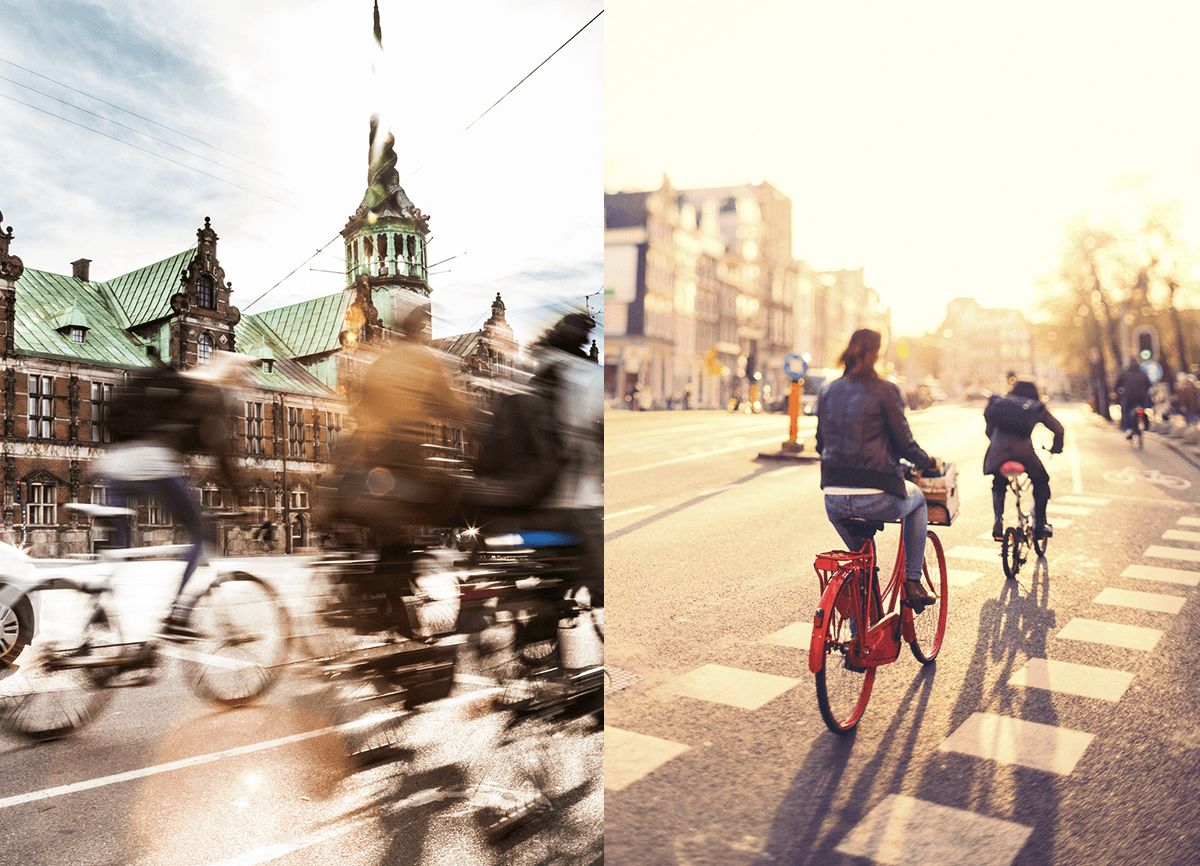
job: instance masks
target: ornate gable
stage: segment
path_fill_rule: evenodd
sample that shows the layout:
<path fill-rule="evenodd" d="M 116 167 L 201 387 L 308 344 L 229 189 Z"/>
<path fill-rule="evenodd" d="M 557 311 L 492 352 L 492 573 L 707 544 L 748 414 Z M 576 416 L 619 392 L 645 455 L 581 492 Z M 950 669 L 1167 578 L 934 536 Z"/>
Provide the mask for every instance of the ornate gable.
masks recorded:
<path fill-rule="evenodd" d="M 171 297 L 170 304 L 174 314 L 170 327 L 170 352 L 172 364 L 182 369 L 194 367 L 207 362 L 213 350 L 236 351 L 234 330 L 241 318 L 240 311 L 231 304 L 232 283 L 228 282 L 216 254 L 217 235 L 211 226 L 210 217 L 205 217 L 205 226 L 197 231 L 197 252 L 188 265 L 180 273 L 180 290 Z"/>

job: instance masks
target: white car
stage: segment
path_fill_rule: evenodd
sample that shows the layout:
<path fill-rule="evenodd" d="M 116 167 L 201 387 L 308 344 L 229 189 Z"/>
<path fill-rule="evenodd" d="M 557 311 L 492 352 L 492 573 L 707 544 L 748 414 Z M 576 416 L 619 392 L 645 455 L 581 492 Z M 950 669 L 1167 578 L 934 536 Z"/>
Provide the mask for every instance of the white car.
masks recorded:
<path fill-rule="evenodd" d="M 8 543 L 0 542 L 0 676 L 32 640 L 36 626 L 34 610 L 27 592 L 37 583 L 34 563 L 25 553 Z"/>

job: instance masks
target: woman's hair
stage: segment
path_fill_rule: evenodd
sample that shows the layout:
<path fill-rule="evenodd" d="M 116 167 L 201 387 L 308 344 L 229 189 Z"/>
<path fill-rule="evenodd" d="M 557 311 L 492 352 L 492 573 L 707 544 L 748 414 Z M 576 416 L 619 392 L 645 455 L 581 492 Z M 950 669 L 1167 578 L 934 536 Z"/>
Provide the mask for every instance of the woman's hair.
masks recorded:
<path fill-rule="evenodd" d="M 845 370 L 845 374 L 852 378 L 877 378 L 878 374 L 875 368 L 882 342 L 880 333 L 871 329 L 864 328 L 854 331 L 848 345 L 839 358 L 839 363 Z"/>

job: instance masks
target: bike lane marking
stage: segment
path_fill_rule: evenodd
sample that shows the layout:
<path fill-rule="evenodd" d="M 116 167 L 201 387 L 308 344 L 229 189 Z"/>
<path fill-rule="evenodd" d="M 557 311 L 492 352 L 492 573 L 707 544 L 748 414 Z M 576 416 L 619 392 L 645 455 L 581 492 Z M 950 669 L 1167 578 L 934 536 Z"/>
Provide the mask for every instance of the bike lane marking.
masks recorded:
<path fill-rule="evenodd" d="M 731 706 L 748 710 L 755 710 L 798 685 L 802 680 L 709 663 L 651 690 L 651 694 L 658 696 L 682 696 Z"/>
<path fill-rule="evenodd" d="M 620 791 L 643 778 L 690 749 L 687 745 L 639 733 L 606 726 L 604 730 L 605 753 L 604 758 L 604 789 L 612 791 Z"/>
<path fill-rule="evenodd" d="M 1142 565 L 1130 565 L 1122 572 L 1121 577 L 1125 577 L 1171 583 L 1189 586 L 1195 586 L 1200 585 L 1200 573 L 1181 569 L 1176 569 Z"/>
<path fill-rule="evenodd" d="M 973 713 L 964 723 L 939 745 L 939 750 L 961 753 L 1006 764 L 1012 764 L 1063 775 L 1070 774 L 1094 738 L 1093 734 L 989 713 Z"/>
<path fill-rule="evenodd" d="M 1166 546 L 1153 545 L 1144 552 L 1143 556 L 1191 562 L 1200 563 L 1200 551 Z"/>
<path fill-rule="evenodd" d="M 1094 599 L 1095 603 L 1134 608 L 1138 609 L 1170 614 L 1178 614 L 1186 601 L 1185 597 L 1111 588 L 1106 588 Z"/>
<path fill-rule="evenodd" d="M 1181 517 L 1178 521 L 1178 525 L 1193 526 L 1200 526 L 1200 517 Z"/>
<path fill-rule="evenodd" d="M 890 794 L 874 807 L 846 836 L 836 848 L 838 852 L 893 866 L 922 866 L 933 863 L 969 863 L 973 866 L 1007 866 L 1013 862 L 1033 831 L 1031 827 L 1014 822 L 993 818 L 899 794 Z"/>
<path fill-rule="evenodd" d="M 1152 651 L 1164 634 L 1161 630 L 1086 619 L 1077 617 L 1073 619 L 1057 634 L 1057 638 L 1101 644 L 1136 650 Z"/>
<path fill-rule="evenodd" d="M 1163 540 L 1194 542 L 1200 542 L 1200 532 L 1177 530 L 1166 530 L 1162 536 Z"/>
<path fill-rule="evenodd" d="M 1029 658 L 1023 667 L 1016 671 L 1007 683 L 1011 686 L 1018 686 L 1118 702 L 1134 679 L 1133 673 L 1063 662 L 1042 658 Z"/>

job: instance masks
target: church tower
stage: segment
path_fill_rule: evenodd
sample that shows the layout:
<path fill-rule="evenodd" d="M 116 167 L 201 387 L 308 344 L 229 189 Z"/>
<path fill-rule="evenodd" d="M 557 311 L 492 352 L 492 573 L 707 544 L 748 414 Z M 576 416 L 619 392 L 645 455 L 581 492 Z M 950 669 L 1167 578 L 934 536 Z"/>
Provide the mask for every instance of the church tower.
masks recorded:
<path fill-rule="evenodd" d="M 377 343 L 386 338 L 387 332 L 397 330 L 407 314 L 416 304 L 428 304 L 430 294 L 427 253 L 428 217 L 410 200 L 400 184 L 396 166 L 395 139 L 389 128 L 381 128 L 379 115 L 373 115 L 370 124 L 367 188 L 362 201 L 341 232 L 344 239 L 347 288 L 355 291 L 354 299 L 346 314 L 348 330 L 367 343 Z M 377 2 L 374 10 L 376 43 L 383 48 Z"/>

